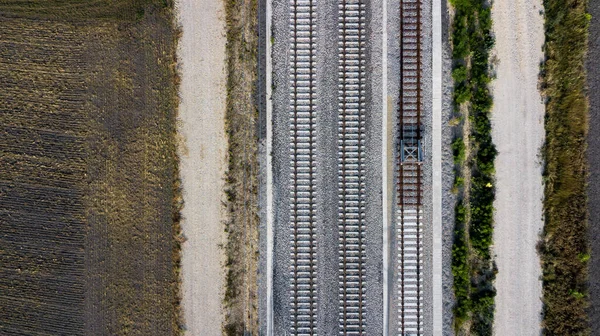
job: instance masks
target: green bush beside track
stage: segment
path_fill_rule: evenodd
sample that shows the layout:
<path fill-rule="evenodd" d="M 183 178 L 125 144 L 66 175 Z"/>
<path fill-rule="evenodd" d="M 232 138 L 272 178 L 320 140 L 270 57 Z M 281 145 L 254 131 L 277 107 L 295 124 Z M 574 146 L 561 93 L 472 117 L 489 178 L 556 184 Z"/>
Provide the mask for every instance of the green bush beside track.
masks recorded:
<path fill-rule="evenodd" d="M 462 181 L 468 177 L 459 196 L 461 200 L 456 209 L 455 237 L 452 255 L 452 267 L 456 305 L 454 309 L 455 327 L 457 334 L 492 335 L 495 290 L 492 283 L 496 272 L 490 253 L 493 231 L 493 203 L 495 198 L 494 179 L 494 161 L 497 153 L 491 137 L 491 124 L 489 115 L 493 102 L 488 86 L 491 79 L 489 72 L 489 52 L 495 42 L 491 34 L 491 11 L 486 1 L 476 0 L 451 0 L 455 13 L 451 30 L 454 64 L 452 75 L 455 84 L 454 97 L 455 110 L 468 121 L 467 127 L 462 126 L 463 136 L 454 141 L 452 145 L 455 163 L 460 165 L 456 181 Z M 470 141 L 464 142 L 466 136 Z"/>

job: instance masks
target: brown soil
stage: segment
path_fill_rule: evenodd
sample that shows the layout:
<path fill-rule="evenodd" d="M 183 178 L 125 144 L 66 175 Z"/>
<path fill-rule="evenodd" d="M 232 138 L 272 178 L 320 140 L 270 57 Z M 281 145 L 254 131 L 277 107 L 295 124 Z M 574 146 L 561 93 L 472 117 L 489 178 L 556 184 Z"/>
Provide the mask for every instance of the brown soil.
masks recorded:
<path fill-rule="evenodd" d="M 84 329 L 83 307 L 85 288 L 84 264 L 85 260 L 85 210 L 83 198 L 85 191 L 86 118 L 80 113 L 85 103 L 81 93 L 85 78 L 75 69 L 86 69 L 86 64 L 81 61 L 83 38 L 68 25 L 39 23 L 26 20 L 13 20 L 0 17 L 0 99 L 2 103 L 0 118 L 0 334 L 82 334 Z M 53 39 L 59 34 L 64 40 Z"/>
<path fill-rule="evenodd" d="M 176 35 L 169 7 L 149 5 L 122 7 L 123 1 L 113 4 L 96 4 L 98 17 L 78 18 L 79 9 L 74 5 L 55 12 L 52 1 L 23 8 L 3 1 L 0 6 L 0 101 L 6 102 L 0 114 L 0 213 L 0 280 L 0 334 L 135 335 L 172 335 L 178 333 L 178 271 L 179 253 L 177 240 L 179 204 L 175 139 L 176 77 L 174 68 Z"/>

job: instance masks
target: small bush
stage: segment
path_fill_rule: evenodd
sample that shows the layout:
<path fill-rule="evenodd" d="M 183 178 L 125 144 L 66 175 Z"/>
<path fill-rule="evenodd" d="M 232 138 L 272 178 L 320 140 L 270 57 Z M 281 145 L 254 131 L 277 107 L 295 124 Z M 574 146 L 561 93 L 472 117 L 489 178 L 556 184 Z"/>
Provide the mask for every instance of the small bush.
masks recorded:
<path fill-rule="evenodd" d="M 465 84 L 463 83 L 464 84 L 460 84 L 455 88 L 454 95 L 454 99 L 455 103 L 459 105 L 469 101 L 471 98 L 472 93 L 470 88 Z"/>
<path fill-rule="evenodd" d="M 455 322 L 456 327 L 460 326 L 468 317 L 472 305 L 470 297 L 470 272 L 468 260 L 469 253 L 464 230 L 465 216 L 465 209 L 461 202 L 456 207 L 455 211 L 456 225 L 456 229 L 454 237 L 454 242 L 452 250 L 452 264 L 453 286 L 456 299 L 456 304 L 454 308 Z"/>
<path fill-rule="evenodd" d="M 459 188 L 463 186 L 464 184 L 464 178 L 462 177 L 456 176 L 455 180 L 454 185 L 455 188 Z"/>
<path fill-rule="evenodd" d="M 578 260 L 579 258 L 580 262 L 584 263 L 588 262 L 591 257 L 589 253 L 580 253 L 578 256 Z"/>
<path fill-rule="evenodd" d="M 464 142 L 462 138 L 458 138 L 453 141 L 453 142 L 451 146 L 452 147 L 454 163 L 457 164 L 461 164 L 465 159 L 465 146 Z"/>
<path fill-rule="evenodd" d="M 468 71 L 468 70 L 465 65 L 460 65 L 456 67 L 455 67 L 453 71 L 452 72 L 452 76 L 453 80 L 457 83 L 461 83 L 467 79 Z"/>

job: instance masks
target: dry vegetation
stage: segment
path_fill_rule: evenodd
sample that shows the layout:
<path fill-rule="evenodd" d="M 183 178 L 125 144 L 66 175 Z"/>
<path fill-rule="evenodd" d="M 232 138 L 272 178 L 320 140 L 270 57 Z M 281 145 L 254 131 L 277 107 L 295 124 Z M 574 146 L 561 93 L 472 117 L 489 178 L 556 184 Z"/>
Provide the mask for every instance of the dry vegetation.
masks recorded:
<path fill-rule="evenodd" d="M 588 302 L 587 284 L 589 251 L 589 244 L 587 234 L 587 216 L 586 177 L 588 170 L 585 154 L 585 144 L 588 127 L 588 101 L 586 96 L 584 58 L 587 50 L 588 28 L 591 17 L 587 13 L 587 0 L 545 0 L 546 60 L 543 71 L 547 105 L 545 158 L 546 162 L 545 177 L 545 224 L 543 241 L 540 247 L 543 271 L 544 316 L 543 325 L 545 335 L 590 335 L 587 312 Z"/>
<path fill-rule="evenodd" d="M 255 94 L 257 75 L 257 50 L 258 46 L 257 25 L 257 0 L 227 0 L 226 5 L 227 31 L 227 67 L 228 71 L 227 94 L 227 111 L 226 116 L 229 145 L 229 160 L 227 178 L 227 204 L 229 215 L 227 226 L 228 240 L 226 248 L 227 258 L 227 269 L 225 301 L 226 317 L 224 331 L 226 335 L 258 335 L 257 265 L 258 261 L 258 195 L 257 122 L 258 113 L 256 103 Z"/>
<path fill-rule="evenodd" d="M 178 244 L 179 195 L 175 140 L 176 78 L 174 53 L 177 35 L 172 22 L 171 3 L 148 1 L 0 1 L 0 131 L 0 289 L 0 334 L 55 335 L 171 335 L 179 333 Z"/>

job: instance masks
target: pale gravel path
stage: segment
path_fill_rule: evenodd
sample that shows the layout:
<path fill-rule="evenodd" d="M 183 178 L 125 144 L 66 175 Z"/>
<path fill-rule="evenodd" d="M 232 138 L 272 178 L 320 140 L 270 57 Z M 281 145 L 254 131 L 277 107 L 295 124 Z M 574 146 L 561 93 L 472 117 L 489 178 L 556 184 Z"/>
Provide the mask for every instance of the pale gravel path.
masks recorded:
<path fill-rule="evenodd" d="M 182 229 L 187 240 L 183 245 L 182 268 L 182 306 L 187 336 L 200 335 L 205 336 L 220 335 L 223 321 L 222 306 L 225 275 L 224 271 L 225 253 L 218 245 L 225 244 L 224 223 L 226 212 L 221 203 L 224 198 L 224 178 L 227 162 L 227 142 L 225 132 L 226 91 L 224 2 L 220 0 L 179 0 L 177 4 L 179 21 L 182 31 L 178 52 L 181 80 L 180 89 L 179 132 L 184 143 L 180 147 L 180 171 L 182 180 L 184 203 Z"/>
<path fill-rule="evenodd" d="M 540 61 L 543 57 L 542 46 L 544 40 L 543 19 L 539 12 L 542 7 L 541 0 L 507 0 L 494 2 L 492 13 L 496 38 L 495 54 L 499 60 L 497 67 L 497 79 L 493 82 L 494 108 L 492 112 L 493 138 L 499 153 L 496 160 L 496 187 L 494 249 L 498 270 L 495 286 L 497 290 L 494 335 L 540 335 L 541 293 L 541 269 L 536 247 L 543 224 L 542 215 L 542 199 L 543 195 L 542 170 L 539 154 L 545 136 L 543 119 L 545 111 L 537 86 Z"/>

